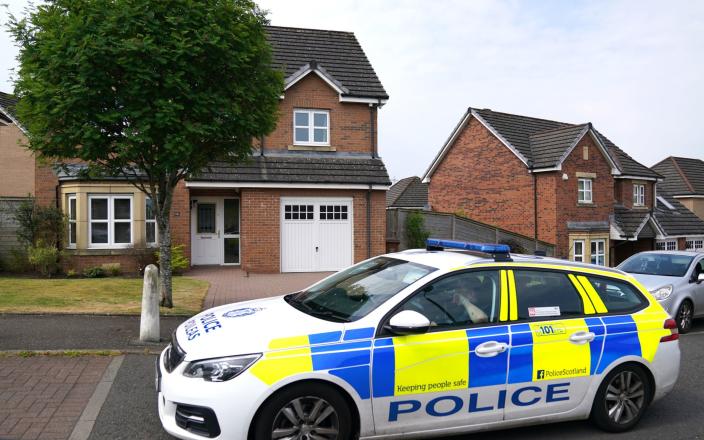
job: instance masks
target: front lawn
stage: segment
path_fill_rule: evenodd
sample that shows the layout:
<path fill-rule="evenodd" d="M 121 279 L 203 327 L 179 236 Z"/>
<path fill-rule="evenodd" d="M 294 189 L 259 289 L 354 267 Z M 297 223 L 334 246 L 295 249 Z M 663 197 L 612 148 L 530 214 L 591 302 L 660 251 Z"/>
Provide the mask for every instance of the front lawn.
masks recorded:
<path fill-rule="evenodd" d="M 91 314 L 140 314 L 143 279 L 138 278 L 63 279 L 35 279 L 12 277 L 0 277 L 0 313 L 68 313 Z M 209 286 L 208 282 L 187 277 L 173 277 L 173 301 L 174 305 L 173 309 L 160 308 L 163 315 L 179 314 L 192 315 L 200 311 Z"/>

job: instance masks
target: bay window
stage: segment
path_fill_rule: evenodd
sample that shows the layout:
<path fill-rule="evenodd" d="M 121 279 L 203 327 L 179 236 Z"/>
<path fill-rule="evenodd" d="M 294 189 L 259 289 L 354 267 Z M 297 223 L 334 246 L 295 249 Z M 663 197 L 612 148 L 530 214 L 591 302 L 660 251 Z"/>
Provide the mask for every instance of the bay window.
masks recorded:
<path fill-rule="evenodd" d="M 145 241 L 148 246 L 152 246 L 156 245 L 157 241 L 156 216 L 155 213 L 155 207 L 153 202 L 151 198 L 148 196 L 145 200 Z"/>
<path fill-rule="evenodd" d="M 132 195 L 90 195 L 88 198 L 89 204 L 88 208 L 89 222 L 89 246 L 94 248 L 109 247 L 126 247 L 132 244 L 132 223 L 133 219 L 132 206 Z"/>
<path fill-rule="evenodd" d="M 605 240 L 591 240 L 591 263 L 593 264 L 605 266 Z"/>
<path fill-rule="evenodd" d="M 68 216 L 68 248 L 75 248 L 77 240 L 77 211 L 76 198 L 75 194 L 67 196 Z"/>

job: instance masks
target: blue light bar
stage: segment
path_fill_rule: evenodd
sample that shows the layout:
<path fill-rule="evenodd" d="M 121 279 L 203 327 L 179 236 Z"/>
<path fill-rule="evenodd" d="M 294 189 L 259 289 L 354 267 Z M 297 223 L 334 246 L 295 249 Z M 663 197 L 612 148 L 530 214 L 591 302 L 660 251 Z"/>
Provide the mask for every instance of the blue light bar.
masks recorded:
<path fill-rule="evenodd" d="M 458 249 L 482 252 L 492 254 L 508 254 L 510 251 L 510 247 L 505 244 L 495 244 L 479 243 L 450 240 L 429 238 L 426 242 L 427 248 L 445 248 Z"/>

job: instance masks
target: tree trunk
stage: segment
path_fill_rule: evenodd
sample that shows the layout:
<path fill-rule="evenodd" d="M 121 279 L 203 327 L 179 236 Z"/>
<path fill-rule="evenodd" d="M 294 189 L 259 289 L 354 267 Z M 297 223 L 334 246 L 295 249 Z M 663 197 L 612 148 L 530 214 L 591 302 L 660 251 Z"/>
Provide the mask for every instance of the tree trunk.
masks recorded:
<path fill-rule="evenodd" d="M 171 233 L 168 217 L 163 225 L 161 221 L 157 221 L 158 226 L 160 258 L 159 260 L 160 266 L 159 274 L 161 298 L 160 304 L 162 307 L 173 308 L 172 289 L 172 276 Z"/>

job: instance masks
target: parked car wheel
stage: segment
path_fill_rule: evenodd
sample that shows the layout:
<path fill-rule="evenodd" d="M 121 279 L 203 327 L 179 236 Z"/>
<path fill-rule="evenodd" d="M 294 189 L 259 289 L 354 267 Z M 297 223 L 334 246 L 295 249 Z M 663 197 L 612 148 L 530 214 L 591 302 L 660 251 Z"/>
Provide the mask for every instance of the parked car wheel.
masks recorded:
<path fill-rule="evenodd" d="M 642 367 L 630 364 L 615 369 L 607 375 L 597 391 L 592 408 L 591 419 L 599 428 L 609 432 L 622 432 L 630 429 L 637 424 L 651 400 L 652 389 L 646 373 Z"/>
<path fill-rule="evenodd" d="M 318 383 L 304 383 L 293 385 L 281 391 L 264 404 L 255 423 L 254 432 L 254 439 L 279 439 L 286 438 L 306 440 L 324 439 L 329 440 L 351 440 L 352 422 L 349 406 L 340 393 L 328 386 Z"/>
<path fill-rule="evenodd" d="M 678 327 L 679 333 L 683 334 L 689 332 L 692 327 L 692 323 L 694 312 L 692 303 L 688 300 L 684 300 L 681 304 L 677 312 L 676 316 L 676 320 Z"/>

